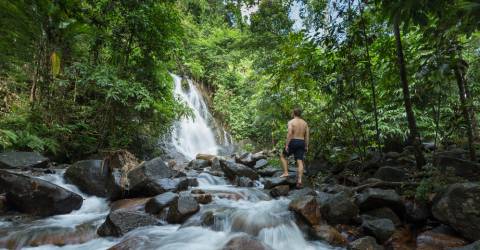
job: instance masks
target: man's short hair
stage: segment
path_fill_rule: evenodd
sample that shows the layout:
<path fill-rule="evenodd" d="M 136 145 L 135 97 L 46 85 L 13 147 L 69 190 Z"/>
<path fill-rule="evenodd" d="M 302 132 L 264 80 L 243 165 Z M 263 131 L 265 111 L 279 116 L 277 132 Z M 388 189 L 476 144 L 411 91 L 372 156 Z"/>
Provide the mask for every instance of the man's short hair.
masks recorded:
<path fill-rule="evenodd" d="M 301 108 L 297 107 L 293 109 L 293 114 L 298 117 L 300 117 L 302 115 L 302 111 Z"/>

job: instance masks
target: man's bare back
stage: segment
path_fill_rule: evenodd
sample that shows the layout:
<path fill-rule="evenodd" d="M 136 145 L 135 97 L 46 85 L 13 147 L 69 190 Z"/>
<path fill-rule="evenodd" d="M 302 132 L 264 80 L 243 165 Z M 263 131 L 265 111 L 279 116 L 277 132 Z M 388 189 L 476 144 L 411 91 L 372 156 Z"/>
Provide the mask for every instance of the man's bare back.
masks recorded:
<path fill-rule="evenodd" d="M 303 119 L 296 117 L 294 118 L 288 122 L 289 129 L 291 129 L 292 137 L 292 139 L 298 139 L 305 140 L 308 125 Z"/>

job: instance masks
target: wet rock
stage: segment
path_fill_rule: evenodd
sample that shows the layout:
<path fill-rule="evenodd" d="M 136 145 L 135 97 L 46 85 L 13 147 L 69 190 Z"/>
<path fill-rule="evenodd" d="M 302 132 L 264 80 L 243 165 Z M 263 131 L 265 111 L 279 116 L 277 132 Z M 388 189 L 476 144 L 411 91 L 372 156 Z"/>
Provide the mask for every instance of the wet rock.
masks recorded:
<path fill-rule="evenodd" d="M 451 232 L 445 231 L 442 227 L 442 229 L 435 228 L 434 230 L 424 232 L 419 235 L 416 240 L 417 244 L 417 250 L 436 250 L 451 249 L 451 248 L 464 246 L 468 243 L 465 240 L 456 236 Z"/>
<path fill-rule="evenodd" d="M 65 177 L 69 182 L 74 184 L 84 193 L 101 197 L 116 198 L 121 196 L 122 191 L 119 183 L 118 176 L 116 180 L 109 168 L 103 164 L 103 160 L 83 160 L 75 163 L 68 168 L 65 173 Z"/>
<path fill-rule="evenodd" d="M 287 185 L 288 183 L 287 178 L 276 177 L 272 177 L 270 178 L 264 178 L 263 184 L 265 189 L 271 189 L 277 186 L 282 185 Z"/>
<path fill-rule="evenodd" d="M 393 234 L 395 230 L 395 226 L 391 220 L 387 219 L 365 218 L 364 216 L 363 222 L 361 226 L 362 230 L 367 234 L 375 237 L 378 241 L 383 243 L 384 242 L 389 239 L 392 234 Z"/>
<path fill-rule="evenodd" d="M 144 237 L 134 236 L 135 237 L 130 237 L 123 240 L 117 244 L 107 249 L 110 250 L 123 250 L 142 249 L 146 249 L 145 246 L 146 239 Z"/>
<path fill-rule="evenodd" d="M 262 151 L 252 154 L 252 159 L 256 161 L 262 160 L 263 159 L 267 159 L 267 153 L 263 151 Z"/>
<path fill-rule="evenodd" d="M 181 192 L 177 200 L 172 203 L 168 211 L 167 218 L 168 223 L 182 223 L 192 215 L 198 211 L 200 207 L 197 201 L 190 193 L 186 192 Z"/>
<path fill-rule="evenodd" d="M 338 230 L 331 226 L 327 225 L 316 225 L 311 228 L 311 234 L 314 239 L 321 240 L 325 241 L 332 245 L 339 246 L 343 246 L 347 244 L 347 240 L 346 239 Z"/>
<path fill-rule="evenodd" d="M 65 214 L 80 208 L 83 202 L 83 198 L 79 195 L 54 184 L 40 179 L 19 174 L 11 173 L 4 170 L 0 170 L 0 190 L 6 191 L 6 197 L 8 205 L 22 212 L 35 215 L 44 216 L 48 216 L 58 214 Z"/>
<path fill-rule="evenodd" d="M 451 248 L 448 250 L 480 250 L 480 241 L 477 241 L 473 243 L 462 247 L 457 247 Z"/>
<path fill-rule="evenodd" d="M 249 167 L 253 167 L 255 165 L 256 161 L 252 156 L 252 154 L 250 153 L 246 153 L 235 159 L 236 162 Z"/>
<path fill-rule="evenodd" d="M 323 184 L 322 186 L 321 184 L 318 190 L 324 192 L 332 194 L 343 193 L 348 196 L 349 196 L 349 198 L 353 197 L 354 193 L 351 188 L 343 185 L 333 184 Z"/>
<path fill-rule="evenodd" d="M 1 214 L 7 211 L 8 209 L 7 201 L 6 199 L 6 195 L 4 194 L 0 194 L 0 214 Z"/>
<path fill-rule="evenodd" d="M 187 178 L 182 177 L 180 178 L 175 178 L 171 179 L 169 178 L 165 178 L 153 180 L 146 185 L 141 187 L 143 188 L 140 191 L 135 189 L 130 192 L 135 196 L 151 196 L 168 192 L 178 192 L 183 191 L 188 189 L 189 182 Z"/>
<path fill-rule="evenodd" d="M 290 190 L 290 186 L 288 185 L 280 185 L 275 187 L 270 190 L 270 195 L 273 197 L 287 196 Z"/>
<path fill-rule="evenodd" d="M 162 187 L 159 185 L 158 180 L 168 178 L 172 178 L 178 176 L 179 172 L 173 170 L 166 165 L 161 158 L 155 158 L 149 161 L 144 162 L 132 169 L 127 173 L 128 190 L 130 196 L 151 196 L 156 195 L 163 192 L 161 192 Z M 160 186 L 160 190 L 156 190 L 156 189 Z"/>
<path fill-rule="evenodd" d="M 49 159 L 36 152 L 2 152 L 0 155 L 0 169 L 14 169 L 35 168 L 47 168 L 49 163 Z"/>
<path fill-rule="evenodd" d="M 386 190 L 374 188 L 369 188 L 356 196 L 356 203 L 360 209 L 360 210 L 365 211 L 371 210 L 380 207 L 388 207 L 392 209 L 399 214 L 403 214 L 405 207 L 404 209 L 403 203 L 399 195 L 393 190 Z"/>
<path fill-rule="evenodd" d="M 218 157 L 214 157 L 216 158 L 213 158 L 211 162 L 211 166 L 210 171 L 215 172 L 221 172 L 223 177 L 223 171 L 221 166 L 220 159 Z"/>
<path fill-rule="evenodd" d="M 190 169 L 201 170 L 209 166 L 209 161 L 207 160 L 199 159 L 195 159 L 191 161 L 190 161 L 188 165 L 188 166 Z"/>
<path fill-rule="evenodd" d="M 384 248 L 376 242 L 375 238 L 374 238 L 370 236 L 366 236 L 349 243 L 348 248 L 348 250 L 383 250 Z"/>
<path fill-rule="evenodd" d="M 446 191 L 436 196 L 433 202 L 432 211 L 434 217 L 440 221 L 450 226 L 457 231 L 464 237 L 471 240 L 480 240 L 480 185 L 473 183 L 458 183 L 449 186 Z"/>
<path fill-rule="evenodd" d="M 258 160 L 255 164 L 253 168 L 257 170 L 265 167 L 268 165 L 268 161 L 265 159 L 261 159 L 259 160 Z"/>
<path fill-rule="evenodd" d="M 188 184 L 188 186 L 192 187 L 196 187 L 199 186 L 199 183 L 197 178 L 187 178 Z"/>
<path fill-rule="evenodd" d="M 118 200 L 110 204 L 111 211 L 121 210 L 128 211 L 145 211 L 145 207 L 146 203 L 152 198 L 133 198 L 131 199 L 126 199 Z"/>
<path fill-rule="evenodd" d="M 205 193 L 207 194 L 192 194 L 196 201 L 200 204 L 207 204 L 213 201 L 213 196 L 209 193 Z"/>
<path fill-rule="evenodd" d="M 339 192 L 341 193 L 334 194 L 328 197 L 325 201 L 320 203 L 321 207 L 322 217 L 327 220 L 328 223 L 332 225 L 341 224 L 347 224 L 354 220 L 358 216 L 359 210 L 355 203 L 352 200 L 351 196 L 344 192 Z"/>
<path fill-rule="evenodd" d="M 104 237 L 109 236 L 120 237 L 128 232 L 140 227 L 156 225 L 160 222 L 152 215 L 146 213 L 142 211 L 131 211 L 120 209 L 111 212 L 107 217 L 105 222 L 100 226 L 97 232 L 98 235 Z"/>
<path fill-rule="evenodd" d="M 261 169 L 257 171 L 260 176 L 265 177 L 271 177 L 277 173 L 282 171 L 280 169 L 269 166 L 268 167 Z"/>
<path fill-rule="evenodd" d="M 234 180 L 236 176 L 240 177 L 244 176 L 249 178 L 253 180 L 257 180 L 258 178 L 258 174 L 252 169 L 244 165 L 236 163 L 229 161 L 224 161 L 226 160 L 222 161 L 221 162 L 221 166 L 225 174 L 229 179 Z"/>
<path fill-rule="evenodd" d="M 178 199 L 178 194 L 171 192 L 167 192 L 156 196 L 152 198 L 146 203 L 145 207 L 145 211 L 148 213 L 152 214 L 156 214 L 160 213 L 163 209 L 169 206 Z"/>
<path fill-rule="evenodd" d="M 253 182 L 250 178 L 243 176 L 239 177 L 237 176 L 234 181 L 235 184 L 240 187 L 253 187 L 254 185 L 254 180 Z"/>
<path fill-rule="evenodd" d="M 317 201 L 317 199 L 313 196 L 306 196 L 304 197 L 300 197 L 290 202 L 289 206 L 289 210 L 293 211 L 297 214 L 301 216 L 303 218 L 311 225 L 316 225 L 320 224 L 321 219 L 322 219 L 320 210 L 320 206 Z"/>
<path fill-rule="evenodd" d="M 270 247 L 264 244 L 260 241 L 250 236 L 246 235 L 241 235 L 243 236 L 237 236 L 231 239 L 222 249 L 223 250 L 272 250 Z"/>
<path fill-rule="evenodd" d="M 312 189 L 308 187 L 306 187 L 302 189 L 295 189 L 290 191 L 288 197 L 291 200 L 293 200 L 297 198 L 306 196 L 308 195 L 316 197 L 317 195 L 317 193 Z"/>
<path fill-rule="evenodd" d="M 212 162 L 213 159 L 217 157 L 215 155 L 205 154 L 197 154 L 196 157 L 197 160 L 204 160 L 208 162 Z"/>
<path fill-rule="evenodd" d="M 427 202 L 417 201 L 408 200 L 406 201 L 405 202 L 405 210 L 406 220 L 413 223 L 422 223 L 426 221 L 429 218 L 430 214 L 430 209 L 426 203 Z"/>
<path fill-rule="evenodd" d="M 375 174 L 375 178 L 385 181 L 398 182 L 406 181 L 407 177 L 406 171 L 400 168 L 396 167 L 385 166 L 378 169 Z"/>
<path fill-rule="evenodd" d="M 201 217 L 201 225 L 204 226 L 210 226 L 214 225 L 215 221 L 215 216 L 213 211 L 206 211 Z"/>
<path fill-rule="evenodd" d="M 370 210 L 362 214 L 365 215 L 375 218 L 382 219 L 387 219 L 391 220 L 394 224 L 396 226 L 400 226 L 402 223 L 400 219 L 395 212 L 391 209 L 387 207 L 381 207 L 381 208 Z"/>

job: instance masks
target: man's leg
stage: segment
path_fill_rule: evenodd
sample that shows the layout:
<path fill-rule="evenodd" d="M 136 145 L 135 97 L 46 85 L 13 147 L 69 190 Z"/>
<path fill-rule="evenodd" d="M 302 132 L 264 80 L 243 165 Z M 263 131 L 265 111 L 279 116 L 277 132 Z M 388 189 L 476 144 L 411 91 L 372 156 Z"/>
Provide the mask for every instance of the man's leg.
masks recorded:
<path fill-rule="evenodd" d="M 297 161 L 296 159 L 298 170 L 297 168 L 297 173 L 298 177 L 297 182 L 298 183 L 302 184 L 302 179 L 303 175 L 304 165 L 303 160 L 298 159 Z"/>
<path fill-rule="evenodd" d="M 286 158 L 285 157 L 284 153 L 281 153 L 280 155 L 280 159 L 283 170 L 284 170 L 283 173 L 280 177 L 287 177 L 289 175 L 288 172 L 288 162 Z"/>

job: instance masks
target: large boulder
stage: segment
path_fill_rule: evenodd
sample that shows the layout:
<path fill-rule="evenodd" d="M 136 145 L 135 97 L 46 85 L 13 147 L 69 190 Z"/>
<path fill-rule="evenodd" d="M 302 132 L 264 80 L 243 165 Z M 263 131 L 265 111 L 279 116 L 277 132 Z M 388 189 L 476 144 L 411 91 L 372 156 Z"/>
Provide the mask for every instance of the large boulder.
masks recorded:
<path fill-rule="evenodd" d="M 406 180 L 407 176 L 406 171 L 398 167 L 384 166 L 386 167 L 381 167 L 377 170 L 375 174 L 375 178 L 385 181 L 396 182 L 401 182 Z"/>
<path fill-rule="evenodd" d="M 273 188 L 277 186 L 283 185 L 287 185 L 288 183 L 288 182 L 287 178 L 275 177 L 272 177 L 268 178 L 264 178 L 263 181 L 264 187 L 265 189 L 269 189 Z"/>
<path fill-rule="evenodd" d="M 155 225 L 161 224 L 156 218 L 156 217 L 145 212 L 146 203 L 151 199 L 149 198 L 137 198 L 133 199 L 125 199 L 116 201 L 111 204 L 111 211 L 102 225 L 98 228 L 97 233 L 100 236 L 104 237 L 109 236 L 120 237 L 133 230 L 140 227 Z"/>
<path fill-rule="evenodd" d="M 200 159 L 195 159 L 191 161 L 190 161 L 188 165 L 188 166 L 190 169 L 201 170 L 204 168 L 208 167 L 210 165 L 208 160 Z"/>
<path fill-rule="evenodd" d="M 223 250 L 271 250 L 271 248 L 260 241 L 250 236 L 246 235 L 240 235 L 242 236 L 237 236 L 229 240 L 226 245 L 221 249 Z"/>
<path fill-rule="evenodd" d="M 48 168 L 49 159 L 36 152 L 2 152 L 0 155 L 0 168 L 9 169 L 14 169 L 35 168 Z"/>
<path fill-rule="evenodd" d="M 430 209 L 426 201 L 405 200 L 405 210 L 406 220 L 413 223 L 424 223 L 430 217 L 431 213 Z"/>
<path fill-rule="evenodd" d="M 171 192 L 167 192 L 156 196 L 151 199 L 146 203 L 145 207 L 145 211 L 148 213 L 152 214 L 156 214 L 160 213 L 163 209 L 169 206 L 178 199 L 178 194 Z"/>
<path fill-rule="evenodd" d="M 170 223 L 181 223 L 188 219 L 192 215 L 198 211 L 200 207 L 197 201 L 193 195 L 187 192 L 181 192 L 178 198 L 173 202 L 169 208 L 167 216 L 167 221 Z"/>
<path fill-rule="evenodd" d="M 455 174 L 457 176 L 465 178 L 472 181 L 477 181 L 480 177 L 480 171 L 478 171 L 480 168 L 480 163 L 469 161 L 464 159 L 458 158 L 443 154 L 438 154 L 434 160 L 435 164 L 439 166 L 441 170 Z"/>
<path fill-rule="evenodd" d="M 156 225 L 160 222 L 152 215 L 148 214 L 143 211 L 132 211 L 120 209 L 111 212 L 107 217 L 105 222 L 100 226 L 97 232 L 98 235 L 103 237 L 110 236 L 119 237 L 124 235 L 128 232 L 140 227 Z"/>
<path fill-rule="evenodd" d="M 252 154 L 250 153 L 246 153 L 240 156 L 235 159 L 236 162 L 249 167 L 253 167 L 255 165 L 256 161 L 256 159 L 254 159 Z"/>
<path fill-rule="evenodd" d="M 103 160 L 83 160 L 75 163 L 68 168 L 65 173 L 65 178 L 70 182 L 76 185 L 84 193 L 101 197 L 116 198 L 121 196 L 122 191 L 118 180 L 119 176 L 114 175 L 109 167 L 105 166 Z"/>
<path fill-rule="evenodd" d="M 291 201 L 289 205 L 289 209 L 293 211 L 304 219 L 311 225 L 316 225 L 320 224 L 322 218 L 320 208 L 320 206 L 315 196 L 308 195 L 303 197 L 298 197 L 298 198 Z"/>
<path fill-rule="evenodd" d="M 0 170 L 0 189 L 5 191 L 8 205 L 13 207 L 18 210 L 25 213 L 42 216 L 48 216 L 58 214 L 65 214 L 78 209 L 82 206 L 83 198 L 79 195 L 54 184 L 40 179 L 10 172 L 4 170 Z"/>
<path fill-rule="evenodd" d="M 170 181 L 164 180 L 169 178 L 178 177 L 180 173 L 170 168 L 165 164 L 161 158 L 155 158 L 149 161 L 144 162 L 132 169 L 127 173 L 127 178 L 128 192 L 130 196 L 151 196 L 166 192 L 163 185 L 167 185 L 169 187 L 179 184 L 179 180 L 175 181 Z"/>
<path fill-rule="evenodd" d="M 325 201 L 321 201 L 321 207 L 322 217 L 327 220 L 328 223 L 332 225 L 341 224 L 347 224 L 354 220 L 358 216 L 359 210 L 356 204 L 352 201 L 352 197 L 348 195 L 349 194 L 345 192 L 341 192 L 336 194 L 330 195 L 328 197 Z"/>
<path fill-rule="evenodd" d="M 449 186 L 446 191 L 436 196 L 433 202 L 432 211 L 434 217 L 440 221 L 450 226 L 457 231 L 464 237 L 471 240 L 480 240 L 480 185 L 475 183 L 458 183 Z"/>
<path fill-rule="evenodd" d="M 281 172 L 281 170 L 277 168 L 270 166 L 267 167 L 262 169 L 261 169 L 256 172 L 258 172 L 260 176 L 265 177 L 271 177 L 277 173 L 277 172 Z"/>
<path fill-rule="evenodd" d="M 239 177 L 237 176 L 234 181 L 235 184 L 240 187 L 253 187 L 255 185 L 254 181 L 247 177 L 243 176 Z"/>
<path fill-rule="evenodd" d="M 221 163 L 222 170 L 223 170 L 225 174 L 229 179 L 234 180 L 237 176 L 239 177 L 244 176 L 249 178 L 253 180 L 257 180 L 258 178 L 258 174 L 252 169 L 244 165 L 229 161 L 225 160 L 222 160 Z"/>
<path fill-rule="evenodd" d="M 364 232 L 368 235 L 374 236 L 378 241 L 382 243 L 388 240 L 390 237 L 395 231 L 395 226 L 392 221 L 388 219 L 366 218 L 364 216 L 363 221 L 361 227 Z"/>
<path fill-rule="evenodd" d="M 290 186 L 288 185 L 280 185 L 275 187 L 270 190 L 270 195 L 273 197 L 287 196 L 290 190 Z"/>
<path fill-rule="evenodd" d="M 268 165 L 268 161 L 265 159 L 261 159 L 257 161 L 253 167 L 253 168 L 257 170 L 265 167 Z"/>
<path fill-rule="evenodd" d="M 400 196 L 393 190 L 388 190 L 373 188 L 369 188 L 357 195 L 356 199 L 356 203 L 361 211 L 366 211 L 381 207 L 389 207 L 399 214 L 403 214 L 405 209 L 402 201 Z"/>
<path fill-rule="evenodd" d="M 370 236 L 366 236 L 358 239 L 348 244 L 348 250 L 382 250 L 385 248 L 384 247 L 378 244 L 374 238 Z"/>
<path fill-rule="evenodd" d="M 400 226 L 402 223 L 400 219 L 395 212 L 391 209 L 387 207 L 383 207 L 379 208 L 364 212 L 363 215 L 365 216 L 369 216 L 375 218 L 383 219 L 387 219 L 391 220 L 394 224 L 396 226 Z"/>

